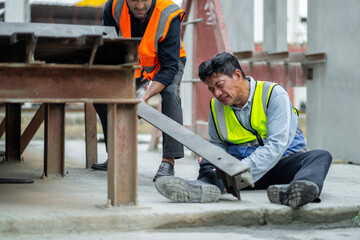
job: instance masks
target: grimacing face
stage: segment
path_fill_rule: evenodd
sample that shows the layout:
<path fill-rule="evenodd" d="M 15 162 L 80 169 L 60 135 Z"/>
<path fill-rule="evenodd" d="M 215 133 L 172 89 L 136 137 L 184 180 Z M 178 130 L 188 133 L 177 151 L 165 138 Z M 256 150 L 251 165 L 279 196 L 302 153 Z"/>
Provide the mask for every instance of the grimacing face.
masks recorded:
<path fill-rule="evenodd" d="M 220 73 L 215 73 L 211 76 L 206 79 L 206 84 L 209 90 L 218 101 L 225 105 L 233 105 L 240 104 L 243 97 L 241 93 L 243 89 L 239 81 L 243 78 L 242 77 L 240 70 L 236 70 L 231 78 L 227 75 Z"/>
<path fill-rule="evenodd" d="M 126 0 L 127 3 L 130 10 L 134 15 L 136 18 L 143 19 L 147 16 L 147 14 L 151 7 L 152 1 L 153 0 Z"/>

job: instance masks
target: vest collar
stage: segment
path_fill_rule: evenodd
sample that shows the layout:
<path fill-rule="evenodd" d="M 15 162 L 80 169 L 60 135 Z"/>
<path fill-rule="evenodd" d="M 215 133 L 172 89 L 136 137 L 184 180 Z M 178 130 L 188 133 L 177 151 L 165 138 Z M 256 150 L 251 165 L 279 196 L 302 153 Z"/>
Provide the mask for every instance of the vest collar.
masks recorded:
<path fill-rule="evenodd" d="M 156 1 L 157 0 L 152 0 L 152 4 L 150 10 L 149 9 L 148 13 L 146 17 L 146 21 L 148 22 L 149 21 L 155 7 Z M 138 21 L 140 21 L 136 18 L 135 18 L 129 7 L 127 4 L 129 10 L 129 15 L 130 13 L 131 18 L 134 18 Z M 126 1 L 126 0 L 125 0 L 126 4 L 128 3 Z"/>
<path fill-rule="evenodd" d="M 232 105 L 230 107 L 235 110 L 243 110 L 250 107 L 252 104 L 253 97 L 255 92 L 256 83 L 254 79 L 252 77 L 248 76 L 246 76 L 246 81 L 247 79 L 250 83 L 250 93 L 247 101 L 242 108 L 236 107 Z"/>

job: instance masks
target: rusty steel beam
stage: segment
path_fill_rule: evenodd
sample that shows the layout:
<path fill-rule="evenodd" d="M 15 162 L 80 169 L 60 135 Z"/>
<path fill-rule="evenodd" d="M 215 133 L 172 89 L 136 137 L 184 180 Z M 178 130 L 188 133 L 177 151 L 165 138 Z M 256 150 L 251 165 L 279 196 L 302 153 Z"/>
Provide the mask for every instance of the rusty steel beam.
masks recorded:
<path fill-rule="evenodd" d="M 10 103 L 13 102 L 41 102 L 53 103 L 76 102 L 101 102 L 105 103 L 127 101 L 134 98 L 135 87 L 134 76 L 134 71 L 132 67 L 102 66 L 94 66 L 90 69 L 85 66 L 79 65 L 57 65 L 35 64 L 0 64 L 0 102 Z"/>
<path fill-rule="evenodd" d="M 21 160 L 20 147 L 21 125 L 21 104 L 19 103 L 13 103 L 11 104 L 6 104 L 6 127 L 5 125 L 6 131 L 6 151 L 5 149 L 6 154 L 5 156 L 6 161 L 16 160 L 19 161 Z"/>
<path fill-rule="evenodd" d="M 40 36 L 36 35 L 32 32 L 15 32 L 10 35 L 0 35 L 0 62 L 11 63 L 26 63 L 39 62 L 46 63 L 69 64 L 86 64 L 89 68 L 93 65 L 134 65 L 138 63 L 137 48 L 141 38 L 126 39 L 118 38 L 105 38 L 101 35 L 86 35 L 67 37 L 63 36 L 54 38 L 53 36 Z M 115 52 L 118 54 L 113 54 Z"/>
<path fill-rule="evenodd" d="M 44 120 L 44 104 L 42 104 L 35 114 L 31 121 L 23 133 L 21 137 L 20 148 L 20 154 L 22 155 L 24 151 L 33 137 L 36 133 L 40 126 Z"/>
<path fill-rule="evenodd" d="M 64 133 L 65 125 L 65 104 L 62 103 L 58 104 L 51 104 L 45 103 L 45 113 L 44 144 L 44 173 L 47 178 L 51 175 L 59 175 L 64 176 L 65 172 L 65 158 L 64 154 L 65 144 L 65 131 Z"/>
<path fill-rule="evenodd" d="M 65 103 L 72 102 L 82 102 L 88 105 L 86 109 L 87 167 L 96 159 L 96 130 L 88 126 L 96 123 L 95 111 L 88 106 L 94 103 L 104 103 L 109 104 L 108 119 L 109 151 L 108 197 L 113 205 L 130 204 L 136 204 L 137 172 L 136 130 L 137 122 L 135 91 L 134 68 L 138 61 L 138 45 L 141 39 L 119 39 L 113 27 L 35 24 L 0 23 L 0 63 L 0 88 L 0 103 L 5 103 L 9 106 L 6 117 L 6 150 L 7 158 L 20 159 L 21 155 L 41 121 L 41 113 L 37 114 L 24 134 L 23 141 L 20 145 L 20 103 L 24 102 L 39 103 L 44 103 L 43 117 L 45 121 L 44 134 L 44 176 L 59 175 L 64 176 L 65 172 L 64 159 L 64 147 Z"/>
<path fill-rule="evenodd" d="M 85 108 L 85 131 L 86 153 L 86 168 L 90 168 L 92 164 L 97 162 L 97 123 L 96 112 L 94 106 L 90 103 L 86 103 L 84 104 Z"/>
<path fill-rule="evenodd" d="M 137 104 L 108 104 L 108 174 L 108 198 L 113 206 L 117 206 L 127 204 L 137 204 L 137 137 L 136 133 L 137 125 Z"/>

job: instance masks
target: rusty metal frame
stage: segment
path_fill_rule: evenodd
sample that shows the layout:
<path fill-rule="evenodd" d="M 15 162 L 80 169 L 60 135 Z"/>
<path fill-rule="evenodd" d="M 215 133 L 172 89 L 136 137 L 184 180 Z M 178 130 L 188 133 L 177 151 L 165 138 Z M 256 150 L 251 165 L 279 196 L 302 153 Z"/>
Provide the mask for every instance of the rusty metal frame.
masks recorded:
<path fill-rule="evenodd" d="M 7 158 L 19 160 L 22 153 L 44 118 L 45 122 L 44 133 L 45 137 L 44 146 L 44 176 L 65 175 L 64 147 L 65 103 L 72 102 L 85 102 L 87 157 L 87 167 L 96 159 L 96 152 L 89 149 L 96 149 L 96 130 L 92 131 L 96 125 L 96 115 L 92 103 L 105 103 L 109 105 L 108 116 L 109 151 L 108 198 L 114 206 L 126 204 L 136 204 L 137 200 L 136 188 L 137 184 L 137 147 L 136 143 L 137 111 L 136 105 L 139 101 L 135 99 L 134 66 L 138 60 L 137 50 L 140 39 L 128 39 L 112 38 L 110 33 L 106 38 L 106 31 L 113 32 L 112 28 L 88 26 L 29 24 L 0 24 L 0 52 L 12 50 L 11 59 L 1 58 L 0 62 L 0 103 L 6 103 L 6 116 L 1 125 L 6 130 L 6 150 Z M 40 103 L 44 104 L 35 115 L 29 126 L 25 131 L 21 140 L 20 132 L 21 106 L 22 102 Z M 59 32 L 66 30 L 65 36 L 55 36 L 54 28 Z M 44 28 L 50 28 L 53 35 L 48 33 Z M 92 30 L 100 31 L 100 34 L 91 33 Z M 78 36 L 77 32 L 89 33 Z"/>
<path fill-rule="evenodd" d="M 0 94 L 0 102 L 8 103 L 6 107 L 19 109 L 15 111 L 8 110 L 6 117 L 8 124 L 17 125 L 11 128 L 6 127 L 6 136 L 15 138 L 12 143 L 8 139 L 6 153 L 8 158 L 20 159 L 20 135 L 9 132 L 19 129 L 15 120 L 20 120 L 20 102 L 46 103 L 45 108 L 45 134 L 44 169 L 45 177 L 58 174 L 64 176 L 64 102 L 84 102 L 88 104 L 97 103 L 110 103 L 109 114 L 115 116 L 110 118 L 108 125 L 109 143 L 108 149 L 109 155 L 108 197 L 114 206 L 125 204 L 136 204 L 136 188 L 137 180 L 136 171 L 137 167 L 136 150 L 136 124 L 137 120 L 136 113 L 135 86 L 133 79 L 134 71 L 133 67 L 111 66 L 95 66 L 91 68 L 81 65 L 67 65 L 55 64 L 50 66 L 45 64 L 0 64 L 0 79 L 1 83 Z"/>
<path fill-rule="evenodd" d="M 38 103 L 52 103 L 75 102 L 114 102 L 127 101 L 135 98 L 135 94 L 124 87 L 128 85 L 131 89 L 135 89 L 135 84 L 133 80 L 134 72 L 133 67 L 111 66 L 94 66 L 90 69 L 83 65 L 68 65 L 56 64 L 52 65 L 44 64 L 0 64 L 0 77 L 1 81 L 0 96 L 0 102 L 9 103 L 27 102 Z"/>

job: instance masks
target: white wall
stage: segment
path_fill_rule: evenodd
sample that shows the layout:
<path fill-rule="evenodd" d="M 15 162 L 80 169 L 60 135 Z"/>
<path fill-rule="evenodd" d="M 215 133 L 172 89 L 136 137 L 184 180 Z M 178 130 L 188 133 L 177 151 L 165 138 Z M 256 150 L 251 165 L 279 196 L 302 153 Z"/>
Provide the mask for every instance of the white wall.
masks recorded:
<path fill-rule="evenodd" d="M 5 22 L 30 22 L 30 16 L 31 18 L 30 11 L 30 7 L 29 0 L 7 0 L 5 3 Z"/>
<path fill-rule="evenodd" d="M 334 159 L 349 161 L 360 163 L 359 151 L 358 150 L 360 145 L 359 141 L 360 131 L 359 125 L 360 113 L 360 61 L 359 57 L 360 49 L 360 17 L 359 13 L 360 5 L 360 1 L 356 0 L 347 0 L 346 4 L 335 0 L 310 0 L 308 4 L 308 52 L 312 53 L 321 52 L 326 52 L 326 63 L 322 64 L 314 64 L 308 67 L 313 69 L 313 80 L 307 80 L 307 142 L 311 148 L 321 148 L 330 151 Z"/>

